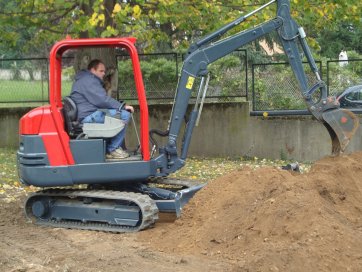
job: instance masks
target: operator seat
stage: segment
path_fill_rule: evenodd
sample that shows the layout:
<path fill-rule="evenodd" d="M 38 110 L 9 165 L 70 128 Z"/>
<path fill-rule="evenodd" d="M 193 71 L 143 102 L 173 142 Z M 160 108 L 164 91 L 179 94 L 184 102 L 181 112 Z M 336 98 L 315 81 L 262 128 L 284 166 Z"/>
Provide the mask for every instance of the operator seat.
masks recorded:
<path fill-rule="evenodd" d="M 69 96 L 63 97 L 63 108 L 62 110 L 64 118 L 65 124 L 65 128 L 69 135 L 71 139 L 80 138 L 109 138 L 113 137 L 119 133 L 125 126 L 125 122 L 117 118 L 112 117 L 107 115 L 108 111 L 107 109 L 100 110 L 106 112 L 106 114 L 104 123 L 80 123 L 77 118 L 77 107 L 74 101 Z"/>
<path fill-rule="evenodd" d="M 83 133 L 82 124 L 78 121 L 77 116 L 77 109 L 76 105 L 72 99 L 68 96 L 63 98 L 63 107 L 62 112 L 64 117 L 65 125 L 66 130 L 71 138 L 75 138 L 79 135 Z"/>

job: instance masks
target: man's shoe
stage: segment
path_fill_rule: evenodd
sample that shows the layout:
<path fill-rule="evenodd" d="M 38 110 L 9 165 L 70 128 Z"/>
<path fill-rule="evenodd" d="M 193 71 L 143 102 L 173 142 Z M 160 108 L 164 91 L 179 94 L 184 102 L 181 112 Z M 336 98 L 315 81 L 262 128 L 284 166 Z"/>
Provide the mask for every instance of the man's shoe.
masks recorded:
<path fill-rule="evenodd" d="M 129 153 L 128 153 L 121 148 L 117 148 L 114 152 L 115 152 L 122 158 L 126 158 L 130 156 Z"/>
<path fill-rule="evenodd" d="M 127 156 L 123 155 L 123 156 L 118 152 L 115 150 L 110 153 L 107 153 L 106 155 L 106 159 L 111 160 L 120 160 L 128 157 L 129 156 L 127 152 Z"/>

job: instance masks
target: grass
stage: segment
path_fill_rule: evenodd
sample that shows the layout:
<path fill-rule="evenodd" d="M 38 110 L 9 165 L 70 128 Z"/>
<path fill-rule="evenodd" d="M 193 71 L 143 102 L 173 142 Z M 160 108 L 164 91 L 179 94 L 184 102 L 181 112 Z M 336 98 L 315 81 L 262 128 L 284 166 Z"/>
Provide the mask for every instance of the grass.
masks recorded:
<path fill-rule="evenodd" d="M 13 104 L 7 102 L 16 102 L 39 101 L 48 101 L 48 84 L 46 80 L 44 81 L 36 80 L 32 81 L 20 80 L 0 80 L 0 102 L 3 102 L 7 104 Z M 62 92 L 63 96 L 68 95 L 71 89 L 72 83 L 71 81 L 62 81 Z"/>
<path fill-rule="evenodd" d="M 269 166 L 274 167 L 280 167 L 286 165 L 292 161 L 276 160 L 266 159 L 254 157 L 252 158 L 247 158 L 241 157 L 239 158 L 189 158 L 186 162 L 186 166 L 179 171 L 171 175 L 171 177 L 180 178 L 190 179 L 195 180 L 206 182 L 214 179 L 229 173 L 237 169 L 244 167 L 249 167 L 252 169 L 257 169 L 261 167 Z M 308 172 L 312 163 L 299 163 L 299 165 L 301 172 Z"/>
<path fill-rule="evenodd" d="M 19 185 L 18 175 L 17 175 L 16 154 L 16 149 L 0 148 L 0 185 L 2 184 L 15 185 Z"/>

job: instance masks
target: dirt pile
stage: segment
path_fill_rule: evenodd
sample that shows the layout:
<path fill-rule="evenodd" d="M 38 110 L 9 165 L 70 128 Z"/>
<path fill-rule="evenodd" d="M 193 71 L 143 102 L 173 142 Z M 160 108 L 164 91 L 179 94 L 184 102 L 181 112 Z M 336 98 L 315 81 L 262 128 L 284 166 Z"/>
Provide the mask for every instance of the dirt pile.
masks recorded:
<path fill-rule="evenodd" d="M 275 168 L 262 168 L 255 170 L 244 168 L 210 182 L 204 189 L 199 192 L 185 208 L 182 217 L 173 224 L 159 224 L 153 229 L 139 234 L 142 240 L 162 251 L 189 254 L 199 254 L 234 262 L 238 271 L 362 271 L 362 152 L 346 156 L 325 158 L 315 163 L 310 172 L 306 174 L 298 174 Z"/>

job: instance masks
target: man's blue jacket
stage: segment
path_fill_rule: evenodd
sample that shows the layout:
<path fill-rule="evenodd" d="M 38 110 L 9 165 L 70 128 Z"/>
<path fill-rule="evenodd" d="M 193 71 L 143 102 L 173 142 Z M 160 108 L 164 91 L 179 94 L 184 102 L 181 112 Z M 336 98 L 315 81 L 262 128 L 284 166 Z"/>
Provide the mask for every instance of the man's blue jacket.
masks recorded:
<path fill-rule="evenodd" d="M 75 81 L 72 87 L 71 96 L 72 100 L 76 103 L 78 111 L 78 120 L 82 121 L 85 117 L 91 114 L 99 109 L 115 109 L 119 110 L 123 104 L 107 95 L 106 91 L 103 87 L 103 81 L 99 78 L 87 70 L 82 70 L 75 76 Z"/>

